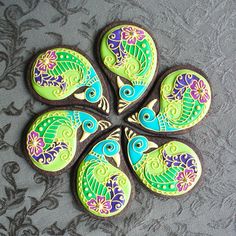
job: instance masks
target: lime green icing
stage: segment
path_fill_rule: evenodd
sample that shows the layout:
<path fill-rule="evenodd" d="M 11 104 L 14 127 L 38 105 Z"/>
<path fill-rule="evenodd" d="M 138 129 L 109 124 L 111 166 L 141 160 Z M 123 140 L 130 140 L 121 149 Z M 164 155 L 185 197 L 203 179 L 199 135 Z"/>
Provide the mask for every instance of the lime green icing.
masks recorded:
<path fill-rule="evenodd" d="M 80 53 L 70 49 L 64 48 L 55 48 L 46 51 L 40 54 L 35 60 L 32 66 L 31 71 L 31 80 L 32 86 L 36 93 L 45 99 L 53 101 L 57 101 L 62 100 L 68 97 L 73 94 L 75 99 L 76 98 L 80 100 L 85 100 L 90 103 L 97 103 L 97 106 L 108 113 L 109 111 L 109 105 L 107 99 L 103 95 L 103 89 L 101 81 L 99 77 L 91 63 Z M 74 92 L 82 87 L 86 88 L 84 92 L 76 93 Z"/>
<path fill-rule="evenodd" d="M 120 145 L 117 137 L 114 137 L 112 133 L 109 137 L 99 142 L 92 147 L 89 153 L 88 153 L 80 164 L 77 170 L 77 181 L 76 179 L 77 192 L 76 192 L 79 199 L 83 206 L 91 213 L 97 216 L 102 217 L 108 217 L 116 215 L 120 213 L 126 206 L 128 204 L 131 192 L 131 184 L 126 174 L 122 172 L 119 168 L 119 162 L 125 160 L 120 160 Z M 113 159 L 117 165 L 117 167 L 115 167 L 109 163 L 109 159 Z"/>
<path fill-rule="evenodd" d="M 154 143 L 149 141 L 146 137 L 137 134 L 128 137 L 129 141 L 127 147 L 128 157 L 132 167 L 140 181 L 149 189 L 159 194 L 172 196 L 176 196 L 184 194 L 191 190 L 196 184 L 199 181 L 202 171 L 200 160 L 194 150 L 184 143 L 177 141 L 171 141 L 159 147 Z M 140 146 L 137 146 L 138 142 Z"/>
<path fill-rule="evenodd" d="M 27 133 L 26 148 L 28 152 L 28 156 L 34 165 L 42 170 L 50 172 L 55 172 L 61 170 L 67 166 L 74 158 L 75 152 L 76 154 L 77 143 L 81 143 L 88 137 L 92 134 L 96 132 L 99 128 L 103 129 L 107 128 L 110 123 L 106 121 L 97 121 L 97 119 L 90 114 L 86 112 L 75 110 L 53 110 L 44 113 L 37 118 L 32 124 L 29 129 Z M 77 136 L 77 132 L 79 128 L 81 131 L 81 135 L 79 139 Z"/>
<path fill-rule="evenodd" d="M 154 76 L 157 65 L 157 50 L 154 42 L 151 36 L 145 30 L 133 25 L 119 25 L 107 31 L 102 38 L 100 46 L 100 53 L 101 59 L 106 68 L 118 76 L 120 76 L 128 80 L 127 83 L 121 82 L 117 76 L 117 84 L 119 88 L 120 103 L 118 110 L 120 114 L 127 106 L 136 101 L 141 97 L 152 80 Z"/>
<path fill-rule="evenodd" d="M 183 130 L 191 127 L 195 125 L 201 121 L 206 115 L 210 107 L 211 101 L 211 90 L 208 81 L 203 76 L 196 72 L 192 70 L 186 69 L 180 69 L 182 70 L 177 70 L 167 75 L 164 79 L 161 84 L 160 93 L 160 111 L 156 114 L 153 109 L 154 105 L 159 100 L 154 99 L 137 113 L 129 118 L 129 121 L 138 123 L 143 127 L 150 130 L 157 132 L 171 132 Z M 201 97 L 200 98 L 199 93 L 202 93 Z"/>

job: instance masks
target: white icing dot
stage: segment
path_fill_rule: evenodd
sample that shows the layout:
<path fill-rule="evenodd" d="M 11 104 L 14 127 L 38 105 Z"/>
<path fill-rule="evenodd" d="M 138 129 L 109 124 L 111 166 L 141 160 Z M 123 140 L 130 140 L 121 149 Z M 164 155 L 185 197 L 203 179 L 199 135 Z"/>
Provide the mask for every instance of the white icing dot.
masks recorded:
<path fill-rule="evenodd" d="M 160 188 L 160 185 L 158 183 L 157 188 Z"/>
<path fill-rule="evenodd" d="M 166 186 L 164 184 L 163 189 L 166 189 Z"/>
<path fill-rule="evenodd" d="M 91 197 L 93 195 L 90 193 L 89 192 L 88 197 Z"/>
<path fill-rule="evenodd" d="M 52 120 L 48 120 L 48 123 L 52 122 L 50 121 Z"/>
<path fill-rule="evenodd" d="M 85 188 L 85 191 L 88 191 L 88 188 Z"/>
<path fill-rule="evenodd" d="M 42 125 L 46 126 L 48 124 L 45 123 Z"/>
<path fill-rule="evenodd" d="M 142 47 L 145 48 L 146 46 L 146 44 L 142 44 Z"/>
<path fill-rule="evenodd" d="M 63 58 L 63 55 L 60 55 L 60 58 Z"/>
<path fill-rule="evenodd" d="M 78 62 L 78 59 L 75 61 Z"/>
<path fill-rule="evenodd" d="M 41 127 L 40 126 L 39 131 L 42 131 L 44 129 Z"/>
<path fill-rule="evenodd" d="M 146 54 L 149 54 L 149 50 L 146 50 Z"/>
<path fill-rule="evenodd" d="M 170 185 L 170 188 L 173 189 L 174 187 L 174 185 Z"/>
<path fill-rule="evenodd" d="M 151 60 L 151 57 L 148 57 L 148 60 Z"/>
<path fill-rule="evenodd" d="M 67 54 L 66 58 L 68 59 L 69 57 Z"/>

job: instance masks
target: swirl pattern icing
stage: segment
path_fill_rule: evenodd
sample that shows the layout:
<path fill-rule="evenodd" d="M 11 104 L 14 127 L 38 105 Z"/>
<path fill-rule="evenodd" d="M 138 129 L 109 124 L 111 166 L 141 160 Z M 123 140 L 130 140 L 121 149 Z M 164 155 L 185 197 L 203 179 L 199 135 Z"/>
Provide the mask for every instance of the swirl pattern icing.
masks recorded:
<path fill-rule="evenodd" d="M 95 144 L 79 165 L 77 170 L 76 187 L 76 193 L 83 206 L 91 213 L 100 217 L 110 217 L 119 214 L 126 206 L 129 200 L 131 192 L 131 184 L 127 176 L 119 169 L 120 163 L 120 151 L 119 134 L 120 130 L 118 129 L 110 134 L 107 138 Z M 114 160 L 117 166 L 115 167 L 107 161 L 109 158 Z"/>
<path fill-rule="evenodd" d="M 160 109 L 157 114 L 152 107 L 157 103 L 157 99 L 154 99 L 132 116 L 127 119 L 131 122 L 133 122 L 146 129 L 156 132 L 174 132 L 183 130 L 192 127 L 201 121 L 206 115 L 210 107 L 211 101 L 211 90 L 208 81 L 201 75 L 193 70 L 185 69 L 179 69 L 168 74 L 162 81 L 160 91 Z"/>
<path fill-rule="evenodd" d="M 133 25 L 127 25 L 119 25 L 108 30 L 104 35 L 101 41 L 100 49 L 101 59 L 106 68 L 112 72 L 117 76 L 117 85 L 119 88 L 119 103 L 118 112 L 121 113 L 130 105 L 140 99 L 153 79 L 158 64 L 157 57 L 157 49 L 154 41 L 147 31 L 141 28 Z M 125 79 L 125 83 L 121 78 Z"/>
<path fill-rule="evenodd" d="M 98 120 L 92 115 L 86 112 L 77 110 L 51 110 L 40 115 L 32 124 L 27 132 L 26 145 L 27 152 L 30 159 L 33 164 L 40 169 L 51 173 L 59 171 L 66 167 L 74 158 L 78 142 L 81 143 L 91 135 L 96 133 L 100 129 L 106 129 L 110 124 L 108 121 Z M 77 132 L 79 128 L 82 134 L 80 138 L 77 137 Z"/>
<path fill-rule="evenodd" d="M 126 135 L 128 140 L 127 151 L 129 161 L 136 175 L 143 184 L 152 191 L 159 194 L 170 196 L 177 196 L 182 195 L 188 192 L 196 185 L 200 178 L 202 171 L 201 163 L 196 153 L 187 145 L 178 141 L 170 141 L 159 147 L 156 143 L 149 140 L 144 135 L 139 135 L 126 128 Z"/>
<path fill-rule="evenodd" d="M 55 101 L 59 101 L 67 98 L 72 95 L 76 98 L 80 100 L 84 100 L 91 104 L 96 104 L 98 108 L 100 108 L 108 113 L 109 111 L 109 104 L 106 97 L 103 94 L 103 88 L 101 80 L 95 70 L 90 61 L 84 56 L 80 53 L 70 49 L 64 48 L 53 48 L 42 53 L 36 58 L 32 66 L 31 71 L 31 82 L 32 86 L 36 93 L 46 100 Z M 79 88 L 86 88 L 84 92 L 76 93 Z"/>

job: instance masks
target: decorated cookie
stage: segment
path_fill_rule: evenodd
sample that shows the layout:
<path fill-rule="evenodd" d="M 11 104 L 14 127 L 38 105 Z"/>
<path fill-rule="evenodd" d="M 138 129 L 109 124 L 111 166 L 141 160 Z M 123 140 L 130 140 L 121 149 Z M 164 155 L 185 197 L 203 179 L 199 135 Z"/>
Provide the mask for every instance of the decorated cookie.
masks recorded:
<path fill-rule="evenodd" d="M 84 110 L 61 108 L 59 108 L 47 111 L 38 116 L 31 124 L 26 134 L 25 147 L 27 158 L 34 168 L 44 173 L 54 175 L 64 172 L 68 167 L 72 165 L 85 148 L 87 143 L 94 137 L 109 127 L 111 123 L 103 118 L 90 112 Z"/>
<path fill-rule="evenodd" d="M 179 196 L 187 193 L 193 189 L 199 181 L 202 173 L 202 167 L 199 157 L 193 146 L 177 139 L 166 137 L 168 133 L 179 133 L 197 125 L 206 115 L 210 107 L 212 95 L 206 75 L 200 70 L 190 65 L 173 67 L 161 76 L 157 75 L 159 64 L 159 56 L 156 42 L 150 32 L 139 25 L 129 22 L 117 22 L 108 26 L 102 31 L 97 43 L 97 57 L 100 65 L 106 74 L 106 80 L 92 61 L 80 51 L 64 47 L 57 47 L 45 50 L 37 55 L 31 64 L 27 80 L 31 91 L 39 101 L 49 104 L 55 107 L 42 113 L 34 119 L 27 129 L 24 147 L 26 158 L 35 169 L 44 174 L 53 175 L 58 175 L 68 170 L 78 160 L 73 171 L 72 186 L 76 201 L 92 215 L 97 218 L 108 218 L 120 214 L 127 206 L 133 196 L 134 190 L 130 171 L 133 171 L 142 184 L 154 193 L 166 196 Z M 121 140 L 121 128 L 113 126 L 106 116 L 114 108 L 118 112 L 116 118 L 124 129 Z M 111 93 L 115 93 L 115 102 L 111 101 Z M 165 132 L 165 136 L 158 135 Z M 131 169 L 126 168 L 127 163 Z"/>
<path fill-rule="evenodd" d="M 148 136 L 139 134 L 126 127 L 125 131 L 127 142 L 126 150 L 130 165 L 139 180 L 150 190 L 158 194 L 166 196 L 177 196 L 182 195 L 190 191 L 198 182 L 201 176 L 202 170 L 201 164 L 198 156 L 192 148 L 184 143 L 179 141 L 173 140 L 162 143 L 163 141 L 158 138 L 152 138 Z"/>
<path fill-rule="evenodd" d="M 46 50 L 40 53 L 33 62 L 30 69 L 28 79 L 30 87 L 34 95 L 41 101 L 49 104 L 58 105 L 82 104 L 102 111 L 109 114 L 109 106 L 107 88 L 102 75 L 87 57 L 81 52 L 75 51 L 71 49 L 58 47 Z"/>
<path fill-rule="evenodd" d="M 137 103 L 148 91 L 155 78 L 157 73 L 159 62 L 157 46 L 153 38 L 149 32 L 141 26 L 128 22 L 121 22 L 112 24 L 104 29 L 101 35 L 98 47 L 98 53 L 100 57 L 100 64 L 104 69 L 114 86 L 116 93 L 118 105 L 118 113 L 122 113 Z"/>
<path fill-rule="evenodd" d="M 165 73 L 162 77 L 162 80 L 160 88 L 160 96 L 158 99 L 157 95 L 158 87 L 155 88 L 147 100 L 146 104 L 137 112 L 129 117 L 128 121 L 134 123 L 138 126 L 156 133 L 163 132 L 176 132 L 185 130 L 194 126 L 200 122 L 206 115 L 210 107 L 211 101 L 211 89 L 204 73 L 197 69 L 191 66 L 179 66 L 173 68 Z"/>
<path fill-rule="evenodd" d="M 131 195 L 131 183 L 128 177 L 124 172 L 126 168 L 121 150 L 120 141 L 120 129 L 116 129 L 95 143 L 84 157 L 76 169 L 75 182 L 75 193 L 76 197 L 86 210 L 92 214 L 99 217 L 109 217 L 117 215 L 123 211 L 129 202 Z"/>

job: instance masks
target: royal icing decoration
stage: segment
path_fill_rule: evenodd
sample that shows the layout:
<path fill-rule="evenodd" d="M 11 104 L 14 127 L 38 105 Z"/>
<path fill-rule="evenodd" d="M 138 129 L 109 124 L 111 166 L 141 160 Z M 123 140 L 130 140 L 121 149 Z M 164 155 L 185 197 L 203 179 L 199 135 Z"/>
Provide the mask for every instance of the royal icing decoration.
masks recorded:
<path fill-rule="evenodd" d="M 120 150 L 120 129 L 118 129 L 113 132 L 105 139 L 95 144 L 79 165 L 76 174 L 76 193 L 83 206 L 91 213 L 100 217 L 110 217 L 119 214 L 126 206 L 129 200 L 131 192 L 131 184 L 128 177 L 119 169 L 120 163 L 125 160 L 121 159 Z M 116 167 L 109 163 L 109 159 L 113 159 L 116 164 Z"/>
<path fill-rule="evenodd" d="M 118 112 L 122 113 L 126 108 L 140 99 L 153 79 L 158 64 L 157 57 L 157 51 L 156 46 L 151 36 L 143 29 L 134 25 L 119 25 L 112 28 L 107 31 L 102 38 L 100 46 L 100 54 L 102 62 L 107 69 L 116 75 L 116 82 L 119 89 L 119 101 Z"/>
<path fill-rule="evenodd" d="M 202 169 L 200 161 L 196 153 L 187 145 L 178 141 L 170 141 L 159 147 L 156 143 L 149 140 L 145 136 L 137 134 L 126 127 L 125 132 L 128 140 L 127 149 L 128 158 L 132 168 L 139 179 L 144 185 L 152 191 L 159 194 L 172 196 L 176 196 L 184 194 L 191 190 L 199 180 L 202 172 Z"/>
<path fill-rule="evenodd" d="M 69 96 L 73 95 L 75 99 L 83 100 L 91 104 L 96 104 L 98 108 L 100 108 L 108 113 L 109 111 L 109 104 L 106 97 L 103 94 L 103 89 L 101 81 L 90 61 L 86 58 L 80 53 L 70 49 L 64 48 L 54 48 L 42 53 L 37 57 L 32 66 L 31 71 L 31 80 L 32 86 L 36 93 L 45 99 L 53 101 L 59 101 L 69 97 Z M 77 93 L 76 91 L 80 88 L 86 88 L 83 92 Z"/>
<path fill-rule="evenodd" d="M 94 134 L 100 130 L 104 130 L 110 126 L 110 122 L 103 120 L 98 120 L 92 115 L 86 112 L 77 110 L 51 110 L 40 115 L 32 124 L 27 132 L 26 143 L 26 147 L 29 158 L 35 166 L 44 171 L 53 172 L 59 171 L 67 166 L 74 158 L 76 151 L 77 145 L 83 143 L 90 135 Z M 82 131 L 80 137 L 77 137 L 78 130 Z"/>
<path fill-rule="evenodd" d="M 156 97 L 152 100 L 135 114 L 128 118 L 128 121 L 133 122 L 146 129 L 156 132 L 174 132 L 183 130 L 192 127 L 201 121 L 206 115 L 209 109 L 211 102 L 211 90 L 208 82 L 201 74 L 189 69 L 177 69 L 167 75 L 161 83 L 160 94 L 160 109 L 157 114 L 153 109 L 157 101 Z"/>

